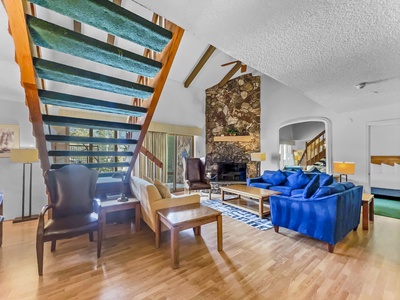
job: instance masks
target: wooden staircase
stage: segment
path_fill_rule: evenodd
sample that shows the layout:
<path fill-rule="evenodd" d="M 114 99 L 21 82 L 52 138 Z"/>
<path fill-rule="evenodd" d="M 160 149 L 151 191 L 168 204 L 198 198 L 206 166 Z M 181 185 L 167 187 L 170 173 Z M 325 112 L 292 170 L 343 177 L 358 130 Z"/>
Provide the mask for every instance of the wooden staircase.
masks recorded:
<path fill-rule="evenodd" d="M 123 171 L 129 175 L 124 178 L 127 183 L 135 161 L 142 150 L 141 146 L 156 107 L 183 34 L 183 29 L 154 14 L 151 22 L 120 6 L 121 0 L 110 1 L 106 0 L 31 0 L 30 3 L 24 0 L 2 0 L 9 18 L 9 31 L 14 40 L 16 54 L 15 58 L 21 70 L 21 84 L 25 91 L 26 101 L 43 171 L 60 168 L 70 163 L 70 157 L 88 157 L 82 164 L 100 171 L 101 175 L 110 176 L 116 171 Z M 47 53 L 59 52 L 78 57 L 81 62 L 88 61 L 103 65 L 99 69 L 108 71 L 101 73 L 84 67 L 89 65 L 83 62 L 81 68 L 42 57 L 43 47 Z M 123 117 L 125 121 L 111 121 L 88 117 L 65 116 L 54 114 L 55 108 L 63 108 Z M 107 42 L 82 34 L 82 26 L 92 26 L 107 33 Z M 143 56 L 114 45 L 115 37 L 121 38 L 133 44 L 132 48 L 142 45 Z M 54 16 L 59 14 L 70 20 L 68 28 L 53 23 L 37 16 Z M 120 101 L 113 101 L 113 95 L 106 99 L 99 99 L 95 96 L 97 90 L 110 93 L 127 96 L 129 100 L 124 103 Z M 67 94 L 64 90 L 46 90 L 46 81 L 59 83 L 69 87 Z M 79 128 L 88 129 L 89 135 L 76 136 L 68 134 L 68 128 Z M 92 135 L 95 130 L 114 130 L 114 137 L 100 137 Z M 92 97 L 78 94 L 72 86 L 90 89 Z M 130 80 L 108 75 L 126 72 L 132 73 Z M 67 128 L 64 134 L 55 134 L 54 126 Z M 71 150 L 69 144 L 82 145 L 81 150 Z M 103 168 L 111 168 L 114 172 L 103 172 Z M 107 144 L 107 151 L 98 150 Z M 51 149 L 56 145 L 64 144 L 64 146 Z M 121 145 L 126 146 L 121 150 Z"/>
<path fill-rule="evenodd" d="M 299 165 L 303 166 L 312 165 L 317 162 L 326 157 L 326 142 L 325 129 L 311 140 L 307 142 L 306 141 L 306 146 L 305 151 L 304 151 L 302 156 L 299 161 Z"/>

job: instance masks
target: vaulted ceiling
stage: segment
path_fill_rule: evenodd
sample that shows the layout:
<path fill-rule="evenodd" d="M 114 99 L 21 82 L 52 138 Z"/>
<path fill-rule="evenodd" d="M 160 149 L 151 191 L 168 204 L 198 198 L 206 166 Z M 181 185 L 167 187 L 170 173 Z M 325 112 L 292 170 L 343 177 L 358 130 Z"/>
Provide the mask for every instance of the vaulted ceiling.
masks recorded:
<path fill-rule="evenodd" d="M 247 64 L 253 68 L 283 83 L 300 91 L 313 100 L 328 108 L 339 112 L 391 104 L 399 102 L 400 86 L 400 2 L 396 0 L 375 0 L 333 1 L 311 0 L 298 1 L 278 0 L 235 1 L 227 0 L 205 0 L 201 1 L 173 0 L 167 1 L 145 0 L 134 0 L 138 3 L 161 15 L 187 30 L 201 41 L 211 44 L 223 52 Z M 357 90 L 356 85 L 367 82 L 362 88 Z"/>

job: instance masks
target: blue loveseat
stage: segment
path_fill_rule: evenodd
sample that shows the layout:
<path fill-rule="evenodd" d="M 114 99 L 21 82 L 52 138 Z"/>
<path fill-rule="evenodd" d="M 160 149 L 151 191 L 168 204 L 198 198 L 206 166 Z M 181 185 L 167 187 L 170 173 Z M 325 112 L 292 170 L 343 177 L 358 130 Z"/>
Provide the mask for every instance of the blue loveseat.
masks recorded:
<path fill-rule="evenodd" d="M 271 220 L 277 233 L 280 226 L 290 229 L 311 237 L 328 243 L 328 248 L 329 252 L 333 252 L 335 244 L 341 240 L 352 230 L 357 230 L 360 219 L 363 186 L 356 186 L 350 182 L 343 183 L 334 183 L 330 185 L 320 187 L 310 196 L 306 198 L 299 194 L 291 196 L 275 195 L 270 197 Z"/>
<path fill-rule="evenodd" d="M 266 170 L 262 176 L 254 178 L 248 178 L 246 181 L 248 186 L 256 187 L 261 188 L 277 191 L 286 196 L 301 195 L 309 188 L 313 179 L 318 176 L 319 180 L 319 185 L 315 182 L 313 187 L 311 191 L 305 193 L 310 193 L 315 191 L 319 186 L 332 184 L 334 180 L 333 176 L 325 173 L 320 173 L 312 172 L 314 173 L 304 172 L 301 170 L 296 171 Z"/>

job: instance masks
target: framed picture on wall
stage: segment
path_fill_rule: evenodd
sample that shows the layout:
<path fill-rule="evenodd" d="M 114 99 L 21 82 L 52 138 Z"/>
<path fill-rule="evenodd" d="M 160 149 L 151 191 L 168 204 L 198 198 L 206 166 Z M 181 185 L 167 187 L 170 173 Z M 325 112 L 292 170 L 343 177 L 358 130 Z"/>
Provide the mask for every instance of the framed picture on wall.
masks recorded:
<path fill-rule="evenodd" d="M 0 124 L 0 158 L 9 157 L 10 157 L 10 149 L 13 148 L 19 148 L 19 140 L 20 142 L 19 133 L 19 127 L 18 125 L 14 125 Z"/>

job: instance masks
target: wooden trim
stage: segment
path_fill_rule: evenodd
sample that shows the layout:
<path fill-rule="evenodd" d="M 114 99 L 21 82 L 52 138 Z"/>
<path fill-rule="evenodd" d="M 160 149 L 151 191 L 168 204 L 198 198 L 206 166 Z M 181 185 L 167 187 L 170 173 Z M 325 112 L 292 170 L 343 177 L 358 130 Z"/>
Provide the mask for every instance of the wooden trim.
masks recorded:
<path fill-rule="evenodd" d="M 387 164 L 393 166 L 394 166 L 395 162 L 396 164 L 400 164 L 400 156 L 371 156 L 371 163 L 376 164 L 380 164 L 382 163 Z"/>
<path fill-rule="evenodd" d="M 220 82 L 218 85 L 220 87 L 224 86 L 238 70 L 241 68 L 242 64 L 239 60 Z"/>
<path fill-rule="evenodd" d="M 184 32 L 184 30 L 176 25 L 166 20 L 166 24 L 165 28 L 173 33 L 172 39 L 171 40 L 161 53 L 156 53 L 156 60 L 162 63 L 163 67 L 154 78 L 149 80 L 149 86 L 154 88 L 153 94 L 144 102 L 143 106 L 148 108 L 147 114 L 139 119 L 139 125 L 141 122 L 142 126 L 141 131 L 133 155 L 126 179 L 128 181 L 134 164 L 139 154 L 146 134 L 153 116 L 167 78 Z"/>
<path fill-rule="evenodd" d="M 185 126 L 170 124 L 154 122 L 151 122 L 148 131 L 161 132 L 165 133 L 182 135 L 193 136 L 201 136 L 202 134 L 202 129 L 200 128 L 195 127 Z"/>
<path fill-rule="evenodd" d="M 184 87 L 187 88 L 188 88 L 191 83 L 203 67 L 210 57 L 215 50 L 216 49 L 214 46 L 210 45 L 197 64 L 193 69 L 189 76 L 187 78 L 184 83 Z"/>
<path fill-rule="evenodd" d="M 218 136 L 214 137 L 214 142 L 251 142 L 252 138 L 251 136 Z"/>
<path fill-rule="evenodd" d="M 21 84 L 25 90 L 26 104 L 29 110 L 29 118 L 32 124 L 33 130 L 33 134 L 36 139 L 36 146 L 39 152 L 41 167 L 44 172 L 50 169 L 50 165 L 47 150 L 39 99 L 34 69 L 32 61 L 32 54 L 25 19 L 25 14 L 22 1 L 8 0 L 3 0 L 3 3 L 6 9 L 9 21 L 9 28 L 14 42 L 17 62 L 20 68 L 21 76 Z"/>

